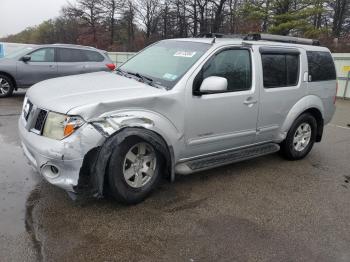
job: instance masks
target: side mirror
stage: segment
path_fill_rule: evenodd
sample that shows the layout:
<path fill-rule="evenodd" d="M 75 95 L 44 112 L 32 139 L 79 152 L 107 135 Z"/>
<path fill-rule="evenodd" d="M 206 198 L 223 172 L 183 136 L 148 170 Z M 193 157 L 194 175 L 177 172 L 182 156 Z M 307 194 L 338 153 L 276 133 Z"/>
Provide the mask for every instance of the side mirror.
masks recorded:
<path fill-rule="evenodd" d="M 200 93 L 205 94 L 219 93 L 227 91 L 228 83 L 227 79 L 223 77 L 212 76 L 207 78 L 205 78 L 200 87 Z"/>
<path fill-rule="evenodd" d="M 25 62 L 25 63 L 30 61 L 31 60 L 31 56 L 27 55 L 26 55 L 22 57 L 22 61 Z"/>

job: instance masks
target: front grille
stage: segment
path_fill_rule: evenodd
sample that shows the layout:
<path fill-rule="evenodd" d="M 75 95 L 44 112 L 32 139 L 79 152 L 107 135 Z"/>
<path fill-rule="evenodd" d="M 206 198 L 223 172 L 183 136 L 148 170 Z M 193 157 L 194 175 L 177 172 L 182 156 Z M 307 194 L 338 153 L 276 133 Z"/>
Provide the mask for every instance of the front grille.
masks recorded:
<path fill-rule="evenodd" d="M 37 116 L 36 123 L 35 121 L 34 129 L 40 132 L 41 132 L 44 126 L 47 114 L 47 111 L 46 110 L 38 109 L 40 110 Z"/>
<path fill-rule="evenodd" d="M 29 116 L 33 108 L 33 104 L 28 100 L 26 105 L 25 106 L 24 112 L 23 112 L 25 120 L 28 121 Z"/>

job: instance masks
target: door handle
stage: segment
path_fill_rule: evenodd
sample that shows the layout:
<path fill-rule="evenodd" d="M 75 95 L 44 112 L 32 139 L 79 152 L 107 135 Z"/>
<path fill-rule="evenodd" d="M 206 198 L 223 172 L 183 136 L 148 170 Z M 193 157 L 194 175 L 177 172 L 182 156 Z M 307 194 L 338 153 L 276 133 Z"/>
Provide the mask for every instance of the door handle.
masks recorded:
<path fill-rule="evenodd" d="M 249 98 L 243 102 L 244 104 L 251 107 L 252 105 L 253 107 L 253 105 L 258 103 L 258 100 L 255 100 L 251 97 Z"/>

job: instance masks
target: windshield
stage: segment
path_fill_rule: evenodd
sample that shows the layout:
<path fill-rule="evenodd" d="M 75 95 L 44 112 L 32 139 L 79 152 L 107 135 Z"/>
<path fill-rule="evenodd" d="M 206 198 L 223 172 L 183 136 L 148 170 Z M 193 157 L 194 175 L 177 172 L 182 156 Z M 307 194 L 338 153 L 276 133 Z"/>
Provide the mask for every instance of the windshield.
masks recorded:
<path fill-rule="evenodd" d="M 25 55 L 29 52 L 33 50 L 35 48 L 31 47 L 23 47 L 25 48 L 21 48 L 9 53 L 10 54 L 5 55 L 5 58 L 14 59 L 14 58 L 18 58 Z"/>
<path fill-rule="evenodd" d="M 184 41 L 166 40 L 167 41 L 162 41 L 147 48 L 132 58 L 120 67 L 122 71 L 141 75 L 149 78 L 153 80 L 154 84 L 163 86 L 169 89 L 173 87 L 198 59 L 210 48 L 210 44 Z"/>

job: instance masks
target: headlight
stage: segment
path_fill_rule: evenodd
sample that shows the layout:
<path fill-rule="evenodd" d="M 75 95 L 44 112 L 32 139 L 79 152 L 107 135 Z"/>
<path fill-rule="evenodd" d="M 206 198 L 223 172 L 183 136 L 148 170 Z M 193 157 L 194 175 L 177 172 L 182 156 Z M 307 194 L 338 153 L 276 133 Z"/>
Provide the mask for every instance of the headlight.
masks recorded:
<path fill-rule="evenodd" d="M 74 133 L 75 131 L 76 130 L 84 124 L 84 120 L 82 118 L 74 116 L 69 116 L 52 112 L 49 112 L 47 117 L 43 131 L 43 136 L 54 139 L 58 140 L 62 140 L 62 139 L 67 137 Z"/>

